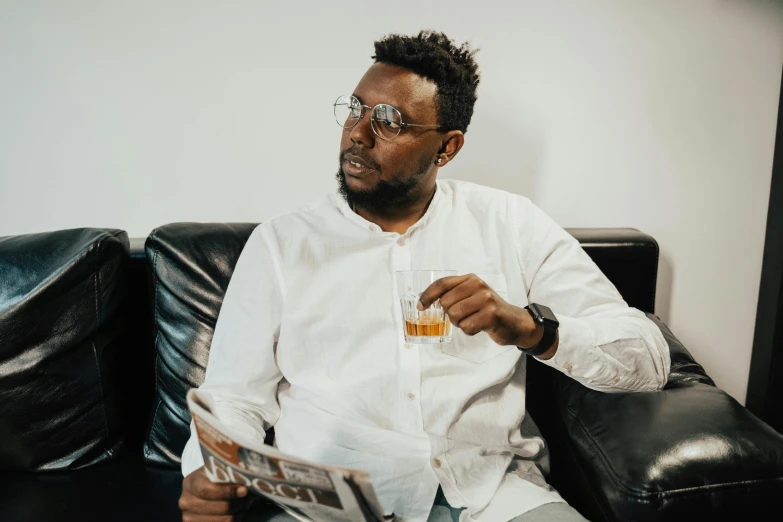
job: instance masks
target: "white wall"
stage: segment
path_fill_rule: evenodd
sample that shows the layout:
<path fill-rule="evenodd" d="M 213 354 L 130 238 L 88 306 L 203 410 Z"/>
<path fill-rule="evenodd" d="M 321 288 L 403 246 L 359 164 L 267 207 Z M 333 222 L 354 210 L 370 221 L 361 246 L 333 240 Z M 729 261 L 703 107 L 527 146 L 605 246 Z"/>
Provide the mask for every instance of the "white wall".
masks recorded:
<path fill-rule="evenodd" d="M 783 7 L 780 2 L 743 0 L 427 2 L 235 2 L 197 1 L 133 2 L 4 0 L 0 5 L 0 235 L 85 226 L 113 226 L 143 237 L 154 227 L 172 221 L 260 221 L 333 190 L 340 130 L 332 121 L 330 104 L 339 93 L 350 92 L 370 62 L 373 40 L 388 32 L 413 32 L 428 26 L 481 47 L 478 58 L 483 74 L 475 116 L 460 158 L 441 173 L 527 194 L 564 226 L 632 226 L 654 235 L 662 247 L 658 311 L 723 389 L 744 402 L 758 289 L 783 53 Z"/>

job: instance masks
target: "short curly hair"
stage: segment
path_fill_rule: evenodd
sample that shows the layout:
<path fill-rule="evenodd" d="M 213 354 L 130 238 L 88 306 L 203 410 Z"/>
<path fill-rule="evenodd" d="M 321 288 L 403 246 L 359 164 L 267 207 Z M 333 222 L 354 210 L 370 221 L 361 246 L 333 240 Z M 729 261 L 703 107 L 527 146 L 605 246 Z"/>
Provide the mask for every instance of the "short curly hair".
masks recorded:
<path fill-rule="evenodd" d="M 374 42 L 375 54 L 372 58 L 378 63 L 390 64 L 404 68 L 433 81 L 437 87 L 436 107 L 438 114 L 438 123 L 445 131 L 456 130 L 466 132 L 472 117 L 477 96 L 476 92 L 480 77 L 474 57 L 476 50 L 471 50 L 467 42 L 458 46 L 443 33 L 423 29 L 417 36 L 390 34 Z"/>

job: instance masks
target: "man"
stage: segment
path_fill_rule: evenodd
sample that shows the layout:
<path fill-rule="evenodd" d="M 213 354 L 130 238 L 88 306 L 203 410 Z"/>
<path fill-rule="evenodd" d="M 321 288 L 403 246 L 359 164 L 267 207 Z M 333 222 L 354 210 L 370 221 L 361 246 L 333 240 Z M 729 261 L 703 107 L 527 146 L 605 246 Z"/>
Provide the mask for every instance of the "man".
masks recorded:
<path fill-rule="evenodd" d="M 350 96 L 339 97 L 334 111 L 343 130 L 340 145 L 339 192 L 314 206 L 273 219 L 254 230 L 236 266 L 217 323 L 203 389 L 212 395 L 221 418 L 261 441 L 267 428 L 275 426 L 276 444 L 282 451 L 310 460 L 368 470 L 386 511 L 405 521 L 484 521 L 585 520 L 545 483 L 546 447 L 531 417 L 525 414 L 526 358 L 534 356 L 591 388 L 608 392 L 658 390 L 666 383 L 670 364 L 668 348 L 658 328 L 640 312 L 627 306 L 616 290 L 573 239 L 526 198 L 464 182 L 436 180 L 437 173 L 459 155 L 473 111 L 479 76 L 471 49 L 456 46 L 442 33 L 422 32 L 414 37 L 391 35 L 375 43 L 375 60 Z M 415 269 L 457 269 L 459 275 L 438 280 L 421 295 L 422 309 L 439 299 L 455 328 L 452 342 L 440 345 L 406 345 L 395 287 L 394 272 Z M 194 432 L 182 456 L 184 480 L 180 502 L 184 520 L 233 520 L 247 488 L 208 482 Z M 292 520 L 282 513 L 273 520 Z"/>

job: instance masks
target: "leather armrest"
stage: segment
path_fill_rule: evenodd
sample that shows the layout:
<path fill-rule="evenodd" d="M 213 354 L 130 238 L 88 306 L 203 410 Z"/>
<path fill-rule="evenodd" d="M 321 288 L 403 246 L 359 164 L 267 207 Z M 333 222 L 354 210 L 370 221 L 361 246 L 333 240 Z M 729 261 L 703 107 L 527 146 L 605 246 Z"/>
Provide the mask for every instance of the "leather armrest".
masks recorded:
<path fill-rule="evenodd" d="M 775 513 L 783 492 L 783 437 L 757 418 L 735 400 L 717 388 L 665 325 L 656 319 L 672 350 L 672 373 L 667 387 L 663 391 L 640 393 L 603 393 L 590 390 L 561 374 L 557 374 L 554 385 L 556 408 L 568 440 L 564 449 L 571 452 L 583 477 L 579 487 L 593 489 L 577 496 L 594 500 L 591 514 L 599 513 L 603 520 L 745 520 L 764 519 L 767 513 Z"/>

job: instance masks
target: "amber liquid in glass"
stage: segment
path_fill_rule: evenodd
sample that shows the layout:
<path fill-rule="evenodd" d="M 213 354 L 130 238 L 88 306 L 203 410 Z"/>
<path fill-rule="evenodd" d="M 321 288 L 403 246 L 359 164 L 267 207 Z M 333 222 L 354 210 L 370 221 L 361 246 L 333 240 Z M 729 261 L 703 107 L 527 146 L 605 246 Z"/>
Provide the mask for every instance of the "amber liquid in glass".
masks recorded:
<path fill-rule="evenodd" d="M 438 337 L 450 334 L 450 323 L 448 319 L 442 320 L 438 318 L 419 317 L 415 322 L 406 319 L 405 324 L 406 334 L 410 336 L 434 336 Z"/>

